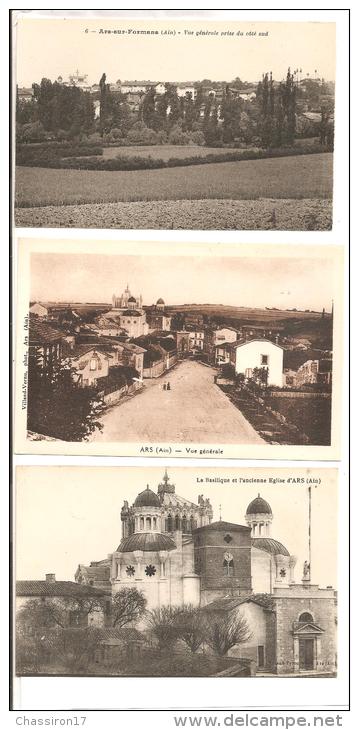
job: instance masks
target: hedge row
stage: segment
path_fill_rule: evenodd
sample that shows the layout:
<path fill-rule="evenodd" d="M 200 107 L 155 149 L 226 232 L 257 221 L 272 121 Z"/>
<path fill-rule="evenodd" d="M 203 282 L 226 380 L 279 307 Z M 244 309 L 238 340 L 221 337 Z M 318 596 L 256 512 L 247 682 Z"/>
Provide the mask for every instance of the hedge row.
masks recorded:
<path fill-rule="evenodd" d="M 55 143 L 50 143 L 33 146 L 22 145 L 17 147 L 16 154 L 16 161 L 18 165 L 24 165 L 50 167 L 56 166 L 60 167 L 63 158 L 74 158 L 97 155 L 100 156 L 104 153 L 102 147 L 91 145 L 75 145 Z"/>
<path fill-rule="evenodd" d="M 68 156 L 64 159 L 57 155 L 51 156 L 42 155 L 27 159 L 20 154 L 17 160 L 18 165 L 67 169 L 72 169 L 114 171 L 125 171 L 179 167 L 215 163 L 283 157 L 322 153 L 332 151 L 329 146 L 311 145 L 307 146 L 260 150 L 242 150 L 237 152 L 219 153 L 210 153 L 205 156 L 191 156 L 187 158 L 172 158 L 165 160 L 149 157 L 119 155 L 114 158 L 107 159 L 91 156 L 82 159 L 78 156 Z"/>

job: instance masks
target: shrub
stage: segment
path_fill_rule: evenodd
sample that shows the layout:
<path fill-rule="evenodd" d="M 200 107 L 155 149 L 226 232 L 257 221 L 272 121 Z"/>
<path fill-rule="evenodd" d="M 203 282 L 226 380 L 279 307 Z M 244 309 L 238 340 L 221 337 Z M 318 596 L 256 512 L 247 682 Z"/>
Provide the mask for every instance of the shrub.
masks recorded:
<path fill-rule="evenodd" d="M 103 140 L 100 134 L 101 133 L 95 132 L 91 134 L 90 134 L 88 138 L 89 142 L 95 144 L 101 144 Z"/>
<path fill-rule="evenodd" d="M 69 138 L 69 131 L 67 130 L 59 129 L 56 134 L 56 137 L 58 141 L 67 141 Z"/>
<path fill-rule="evenodd" d="M 193 143 L 197 145 L 203 146 L 205 142 L 205 138 L 203 132 L 201 131 L 192 131 L 190 134 L 190 138 Z"/>
<path fill-rule="evenodd" d="M 168 141 L 168 136 L 166 132 L 167 131 L 161 130 L 157 132 L 157 144 L 166 144 Z"/>
<path fill-rule="evenodd" d="M 133 144 L 144 144 L 144 145 L 157 143 L 157 135 L 155 131 L 149 128 L 142 122 L 136 122 L 129 131 L 127 135 L 127 141 Z"/>
<path fill-rule="evenodd" d="M 110 133 L 109 134 L 110 140 L 116 140 L 123 137 L 121 129 L 114 127 L 116 128 L 111 129 Z"/>
<path fill-rule="evenodd" d="M 29 142 L 33 142 L 42 141 L 46 139 L 46 132 L 41 122 L 31 122 L 33 123 L 24 124 L 22 127 L 22 140 Z"/>

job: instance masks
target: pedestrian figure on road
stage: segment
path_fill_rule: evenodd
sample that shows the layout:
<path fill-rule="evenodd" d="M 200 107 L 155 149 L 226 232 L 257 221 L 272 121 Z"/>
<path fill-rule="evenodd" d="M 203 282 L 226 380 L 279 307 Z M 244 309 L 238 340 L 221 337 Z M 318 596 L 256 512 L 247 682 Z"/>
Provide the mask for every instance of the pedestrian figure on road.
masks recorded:
<path fill-rule="evenodd" d="M 168 382 L 167 385 L 167 390 L 170 390 L 171 389 L 170 382 Z"/>
<path fill-rule="evenodd" d="M 167 387 L 166 383 L 163 383 L 163 390 L 166 390 L 167 388 Z"/>

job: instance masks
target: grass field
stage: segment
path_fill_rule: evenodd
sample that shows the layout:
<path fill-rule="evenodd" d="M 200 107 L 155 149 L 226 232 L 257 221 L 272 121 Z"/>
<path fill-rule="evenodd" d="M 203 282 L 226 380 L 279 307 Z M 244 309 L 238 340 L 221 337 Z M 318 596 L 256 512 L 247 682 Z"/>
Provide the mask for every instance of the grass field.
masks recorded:
<path fill-rule="evenodd" d="M 204 157 L 209 154 L 226 154 L 230 152 L 237 152 L 240 150 L 233 148 L 215 148 L 203 147 L 196 145 L 149 145 L 147 146 L 140 145 L 136 146 L 103 147 L 103 159 L 110 159 L 119 155 L 129 157 L 137 156 L 141 157 L 145 157 L 149 156 L 155 159 L 161 159 L 166 161 L 172 158 L 184 159 L 193 156 L 200 157 Z"/>
<path fill-rule="evenodd" d="M 332 197 L 332 153 L 213 164 L 167 169 L 132 171 L 102 171 L 68 170 L 22 167 L 17 168 L 16 179 L 16 206 L 21 207 L 33 207 L 140 201 L 171 200 L 175 201 L 216 199 L 229 200 L 257 200 L 262 198 L 279 199 L 327 199 Z"/>

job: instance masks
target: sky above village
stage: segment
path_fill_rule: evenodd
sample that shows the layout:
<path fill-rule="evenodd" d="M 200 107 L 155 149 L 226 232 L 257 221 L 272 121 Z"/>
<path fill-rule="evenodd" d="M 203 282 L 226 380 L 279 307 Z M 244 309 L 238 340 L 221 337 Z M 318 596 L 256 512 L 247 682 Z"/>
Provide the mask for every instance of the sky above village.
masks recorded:
<path fill-rule="evenodd" d="M 164 467 L 43 467 L 19 468 L 17 475 L 16 508 L 16 579 L 44 579 L 45 573 L 55 573 L 58 580 L 72 580 L 78 565 L 104 559 L 117 548 L 121 539 L 120 511 L 125 499 L 132 505 L 138 493 L 149 485 L 155 492 L 163 477 Z M 284 544 L 290 553 L 297 557 L 296 580 L 301 581 L 304 560 L 308 559 L 308 488 L 306 484 L 274 484 L 232 483 L 232 479 L 270 478 L 321 477 L 322 483 L 317 487 L 312 486 L 312 581 L 323 586 L 330 585 L 337 586 L 337 547 L 336 470 L 325 470 L 260 468 L 256 469 L 203 467 L 196 468 L 186 467 L 169 467 L 170 482 L 176 484 L 176 493 L 195 503 L 200 494 L 210 499 L 214 512 L 213 521 L 218 520 L 221 514 L 223 520 L 245 525 L 245 514 L 248 504 L 259 493 L 270 504 L 273 514 L 271 536 Z M 230 483 L 198 482 L 202 479 L 229 479 Z"/>
<path fill-rule="evenodd" d="M 334 290 L 335 265 L 332 259 L 306 257 L 304 247 L 301 258 L 271 258 L 263 256 L 248 257 L 208 256 L 194 255 L 188 256 L 114 255 L 91 254 L 31 253 L 31 301 L 57 301 L 111 303 L 112 294 L 121 295 L 128 282 L 132 295 L 137 296 L 142 295 L 144 304 L 151 305 L 161 296 L 167 304 L 210 303 L 249 307 L 266 307 L 308 309 L 318 311 L 331 309 Z"/>
<path fill-rule="evenodd" d="M 302 68 L 302 77 L 316 75 L 327 80 L 335 80 L 335 24 L 312 22 L 278 22 L 192 21 L 132 21 L 121 18 L 91 20 L 87 19 L 33 19 L 27 17 L 18 19 L 16 42 L 16 76 L 18 85 L 28 87 L 45 77 L 54 81 L 60 74 L 65 81 L 77 69 L 83 74 L 87 74 L 89 84 L 97 83 L 105 71 L 109 83 L 120 80 L 184 81 L 210 79 L 216 81 L 231 80 L 238 76 L 244 81 L 257 82 L 264 72 L 271 71 L 277 81 L 285 77 L 288 67 L 293 70 Z M 158 29 L 159 35 L 139 35 L 128 31 Z M 120 32 L 105 34 L 103 30 L 115 30 Z M 168 35 L 168 31 L 175 31 L 177 35 Z M 260 32 L 268 35 L 259 36 Z"/>

